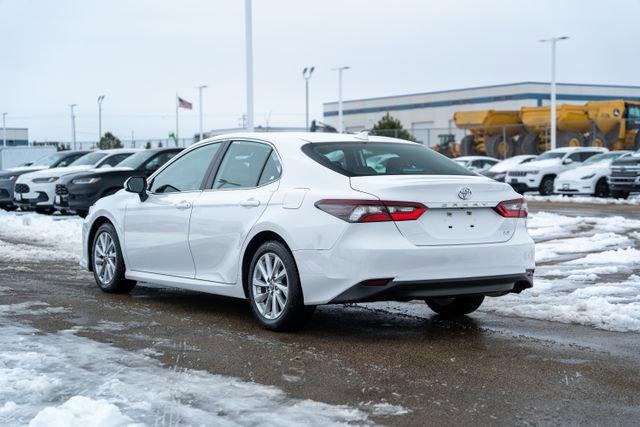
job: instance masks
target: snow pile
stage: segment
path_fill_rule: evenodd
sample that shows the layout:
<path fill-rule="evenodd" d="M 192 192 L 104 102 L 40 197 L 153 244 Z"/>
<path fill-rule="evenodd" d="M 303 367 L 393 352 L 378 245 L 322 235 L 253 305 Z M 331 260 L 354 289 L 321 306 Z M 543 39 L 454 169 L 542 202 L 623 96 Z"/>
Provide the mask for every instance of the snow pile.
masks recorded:
<path fill-rule="evenodd" d="M 129 426 L 133 425 L 132 419 L 122 414 L 116 406 L 104 400 L 96 400 L 82 396 L 74 396 L 63 404 L 57 407 L 48 407 L 39 412 L 29 423 L 29 427 L 48 427 L 54 425 L 73 427 L 82 427 L 86 426 L 101 427 L 110 427 Z"/>
<path fill-rule="evenodd" d="M 528 201 L 555 202 L 573 203 L 582 204 L 596 204 L 619 205 L 640 205 L 640 195 L 633 195 L 627 199 L 604 198 L 585 196 L 575 196 L 555 195 L 547 196 L 537 195 L 537 193 L 526 193 L 525 196 Z"/>
<path fill-rule="evenodd" d="M 82 254 L 82 219 L 75 217 L 50 216 L 33 213 L 11 213 L 0 210 L 0 258 L 5 260 L 20 261 L 71 259 L 79 260 Z"/>
<path fill-rule="evenodd" d="M 16 323 L 0 315 L 0 425 L 118 426 L 139 423 L 150 425 L 342 425 L 346 423 L 368 424 L 368 413 L 393 414 L 406 413 L 401 407 L 378 405 L 361 409 L 290 398 L 280 389 L 205 372 L 163 366 L 155 359 L 80 337 L 69 331 L 54 333 L 42 333 L 36 329 Z"/>

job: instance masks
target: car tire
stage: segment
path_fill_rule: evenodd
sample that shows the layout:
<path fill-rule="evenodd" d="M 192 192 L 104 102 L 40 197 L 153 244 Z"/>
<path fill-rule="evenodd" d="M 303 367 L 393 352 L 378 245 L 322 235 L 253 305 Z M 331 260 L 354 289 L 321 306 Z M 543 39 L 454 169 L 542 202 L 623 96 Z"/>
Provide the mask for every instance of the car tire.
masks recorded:
<path fill-rule="evenodd" d="M 630 193 L 629 191 L 619 190 L 612 190 L 610 193 L 610 197 L 612 197 L 618 199 L 628 199 Z"/>
<path fill-rule="evenodd" d="M 596 183 L 594 196 L 596 197 L 603 198 L 609 197 L 610 193 L 609 185 L 608 184 L 606 178 L 602 178 Z"/>
<path fill-rule="evenodd" d="M 484 299 L 484 295 L 473 295 L 471 296 L 466 296 L 447 298 L 429 298 L 425 300 L 430 309 L 442 316 L 451 317 L 465 315 L 473 312 L 479 308 Z"/>
<path fill-rule="evenodd" d="M 542 179 L 542 180 L 539 187 L 539 193 L 544 196 L 553 194 L 555 177 L 551 176 L 547 176 Z"/>
<path fill-rule="evenodd" d="M 300 280 L 296 264 L 292 254 L 281 242 L 273 240 L 264 243 L 254 252 L 246 278 L 249 301 L 253 315 L 263 327 L 275 331 L 292 331 L 304 327 L 311 318 L 315 310 L 315 306 L 305 306 Z"/>
<path fill-rule="evenodd" d="M 98 228 L 91 245 L 91 258 L 94 277 L 97 284 L 103 292 L 112 293 L 128 293 L 134 288 L 137 282 L 125 278 L 125 273 L 126 269 L 118 237 L 114 227 L 109 223 L 105 223 Z"/>
<path fill-rule="evenodd" d="M 86 210 L 76 210 L 76 214 L 80 217 L 82 218 L 86 218 L 88 214 L 88 211 Z"/>
<path fill-rule="evenodd" d="M 35 210 L 36 213 L 46 215 L 50 215 L 54 213 L 56 211 L 52 208 L 46 208 L 36 207 Z"/>

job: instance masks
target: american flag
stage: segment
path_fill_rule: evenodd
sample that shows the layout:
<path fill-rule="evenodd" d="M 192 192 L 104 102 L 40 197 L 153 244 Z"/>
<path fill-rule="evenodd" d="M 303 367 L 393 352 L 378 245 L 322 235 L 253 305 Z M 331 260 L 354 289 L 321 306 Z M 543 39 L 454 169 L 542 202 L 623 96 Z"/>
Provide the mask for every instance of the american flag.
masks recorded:
<path fill-rule="evenodd" d="M 178 98 L 178 106 L 181 108 L 192 110 L 193 104 L 179 97 Z"/>

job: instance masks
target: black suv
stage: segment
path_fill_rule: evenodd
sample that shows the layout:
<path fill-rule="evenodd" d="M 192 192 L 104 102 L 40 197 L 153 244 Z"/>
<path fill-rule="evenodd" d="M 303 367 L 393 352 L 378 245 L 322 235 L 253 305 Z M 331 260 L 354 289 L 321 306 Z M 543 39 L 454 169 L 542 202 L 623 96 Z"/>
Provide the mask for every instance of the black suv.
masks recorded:
<path fill-rule="evenodd" d="M 609 186 L 613 197 L 627 198 L 631 192 L 640 192 L 640 149 L 634 155 L 625 157 L 614 161 L 611 165 L 611 174 L 609 180 Z"/>
<path fill-rule="evenodd" d="M 94 204 L 99 199 L 115 193 L 123 188 L 124 181 L 132 176 L 149 176 L 182 150 L 182 148 L 160 148 L 141 151 L 132 155 L 114 167 L 87 171 L 83 171 L 61 177 L 55 191 L 54 208 L 61 211 L 75 210 L 78 215 L 83 217 L 87 215 L 90 206 Z"/>

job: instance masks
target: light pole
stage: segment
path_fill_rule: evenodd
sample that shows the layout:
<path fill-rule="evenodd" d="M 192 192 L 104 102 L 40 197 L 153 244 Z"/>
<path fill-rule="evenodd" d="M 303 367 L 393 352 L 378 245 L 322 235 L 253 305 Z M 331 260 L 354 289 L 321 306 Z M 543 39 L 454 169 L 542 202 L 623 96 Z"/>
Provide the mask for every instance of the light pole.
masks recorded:
<path fill-rule="evenodd" d="M 5 148 L 7 144 L 6 141 L 6 115 L 8 114 L 7 112 L 3 112 L 2 114 L 2 118 L 3 136 L 3 145 Z"/>
<path fill-rule="evenodd" d="M 551 44 L 551 80 L 550 95 L 551 101 L 550 105 L 551 117 L 550 130 L 551 140 L 550 149 L 556 149 L 556 118 L 557 114 L 556 107 L 556 79 L 555 75 L 556 49 L 556 43 L 559 41 L 568 39 L 568 36 L 562 36 L 560 37 L 555 37 L 539 40 L 541 42 Z"/>
<path fill-rule="evenodd" d="M 246 129 L 250 132 L 254 132 L 254 116 L 253 93 L 253 69 L 252 46 L 252 0 L 245 0 L 245 36 L 246 58 L 246 88 L 247 104 L 246 108 L 247 110 L 246 115 L 247 113 Z"/>
<path fill-rule="evenodd" d="M 315 65 L 309 68 L 305 67 L 303 70 L 302 74 L 305 81 L 305 98 L 306 102 L 305 107 L 305 116 L 306 130 L 309 131 L 309 81 L 314 71 Z"/>
<path fill-rule="evenodd" d="M 200 137 L 199 135 L 199 140 L 200 142 L 203 138 L 203 110 L 202 93 L 203 89 L 208 87 L 205 85 L 195 87 L 198 89 L 199 93 L 199 131 Z"/>
<path fill-rule="evenodd" d="M 102 135 L 102 118 L 101 120 L 102 112 L 102 103 L 105 97 L 105 95 L 100 95 L 97 99 L 99 113 L 98 122 L 98 142 L 100 142 Z"/>
<path fill-rule="evenodd" d="M 72 140 L 73 148 L 74 152 L 76 149 L 76 139 L 75 118 L 74 109 L 76 106 L 76 104 L 71 104 L 70 106 L 71 120 Z"/>
<path fill-rule="evenodd" d="M 338 127 L 338 132 L 341 133 L 343 132 L 343 119 L 342 96 L 342 89 L 343 83 L 342 85 L 343 77 L 342 79 L 343 71 L 352 68 L 349 66 L 342 66 L 331 70 L 338 71 L 338 79 L 339 91 L 338 96 L 339 94 L 338 109 L 339 120 Z"/>

